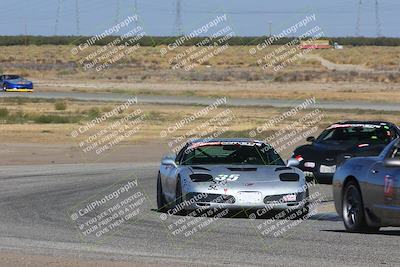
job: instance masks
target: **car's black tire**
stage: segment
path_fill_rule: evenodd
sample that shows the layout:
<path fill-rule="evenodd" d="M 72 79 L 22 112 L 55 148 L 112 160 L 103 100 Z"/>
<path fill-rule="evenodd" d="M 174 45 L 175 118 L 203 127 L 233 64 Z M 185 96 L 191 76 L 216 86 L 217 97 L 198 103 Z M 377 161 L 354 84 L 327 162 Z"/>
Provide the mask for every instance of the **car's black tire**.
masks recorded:
<path fill-rule="evenodd" d="M 375 232 L 379 230 L 379 227 L 372 227 L 368 226 L 364 209 L 361 192 L 357 183 L 353 181 L 351 181 L 346 184 L 343 192 L 342 203 L 342 216 L 346 230 L 350 232 L 362 233 L 369 232 Z"/>
<path fill-rule="evenodd" d="M 178 176 L 176 184 L 176 200 L 175 198 L 176 213 L 174 214 L 179 215 L 186 215 L 187 213 L 187 211 L 183 208 L 180 207 L 183 201 L 182 189 L 181 180 L 179 176 Z"/>
<path fill-rule="evenodd" d="M 167 203 L 166 203 L 162 188 L 161 177 L 160 173 L 158 173 L 157 184 L 157 207 L 158 211 L 163 212 L 165 212 L 167 209 Z"/>
<path fill-rule="evenodd" d="M 2 89 L 4 92 L 8 89 L 6 85 L 4 84 L 3 83 Z"/>

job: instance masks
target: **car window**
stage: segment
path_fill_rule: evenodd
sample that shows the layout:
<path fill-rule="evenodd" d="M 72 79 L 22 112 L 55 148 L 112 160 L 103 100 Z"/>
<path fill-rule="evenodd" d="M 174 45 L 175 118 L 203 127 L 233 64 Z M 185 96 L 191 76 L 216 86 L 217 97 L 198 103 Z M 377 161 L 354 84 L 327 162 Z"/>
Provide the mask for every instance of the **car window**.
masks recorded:
<path fill-rule="evenodd" d="M 284 165 L 283 161 L 278 154 L 275 153 L 270 149 L 266 151 L 261 150 L 257 145 L 243 145 L 236 144 L 234 145 L 204 145 L 192 148 L 189 147 L 184 156 L 182 163 L 184 165 L 223 164 L 254 165 Z"/>
<path fill-rule="evenodd" d="M 5 78 L 7 80 L 12 80 L 20 78 L 20 76 L 16 75 L 6 75 Z"/>
<path fill-rule="evenodd" d="M 333 141 L 354 142 L 364 142 L 380 144 L 380 143 L 385 144 L 390 142 L 395 136 L 393 132 L 386 126 L 372 126 L 368 127 L 362 126 L 340 126 L 329 128 L 322 132 L 320 136 L 317 138 L 316 142 L 329 142 Z"/>

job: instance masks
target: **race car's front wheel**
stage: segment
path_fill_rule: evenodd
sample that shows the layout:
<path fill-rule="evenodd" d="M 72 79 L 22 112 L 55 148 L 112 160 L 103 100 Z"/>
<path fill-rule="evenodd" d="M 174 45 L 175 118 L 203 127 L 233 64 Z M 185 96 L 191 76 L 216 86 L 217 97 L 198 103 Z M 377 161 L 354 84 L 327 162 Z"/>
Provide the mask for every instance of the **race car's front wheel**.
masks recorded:
<path fill-rule="evenodd" d="M 186 215 L 187 212 L 186 211 L 184 205 L 182 205 L 183 201 L 182 188 L 181 181 L 180 177 L 178 177 L 176 185 L 176 191 L 175 210 L 175 214 L 180 215 Z"/>
<path fill-rule="evenodd" d="M 8 89 L 6 85 L 2 85 L 4 86 L 2 88 L 4 92 Z"/>
<path fill-rule="evenodd" d="M 167 207 L 166 208 L 166 203 L 162 188 L 161 180 L 161 176 L 159 172 L 157 180 L 157 207 L 158 211 L 163 212 L 165 211 Z"/>
<path fill-rule="evenodd" d="M 343 203 L 342 208 L 342 215 L 345 227 L 347 231 L 352 232 L 374 232 L 380 229 L 376 227 L 371 227 L 367 225 L 362 198 L 360 190 L 358 186 L 355 182 L 351 181 L 346 184 L 344 191 L 342 203 Z"/>

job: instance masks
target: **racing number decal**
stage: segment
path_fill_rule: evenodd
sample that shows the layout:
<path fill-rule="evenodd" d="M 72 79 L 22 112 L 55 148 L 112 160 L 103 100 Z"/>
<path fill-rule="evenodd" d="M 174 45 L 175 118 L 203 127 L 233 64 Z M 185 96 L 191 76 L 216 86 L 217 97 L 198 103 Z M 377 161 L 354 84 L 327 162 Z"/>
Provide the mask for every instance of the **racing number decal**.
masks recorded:
<path fill-rule="evenodd" d="M 386 177 L 385 175 L 384 186 L 384 197 L 387 198 L 392 198 L 394 193 L 393 188 L 393 178 L 391 176 L 387 175 Z"/>
<path fill-rule="evenodd" d="M 217 175 L 214 179 L 216 181 L 228 181 L 230 182 L 238 180 L 240 176 L 240 174 L 229 174 L 231 175 L 219 174 L 221 175 Z"/>

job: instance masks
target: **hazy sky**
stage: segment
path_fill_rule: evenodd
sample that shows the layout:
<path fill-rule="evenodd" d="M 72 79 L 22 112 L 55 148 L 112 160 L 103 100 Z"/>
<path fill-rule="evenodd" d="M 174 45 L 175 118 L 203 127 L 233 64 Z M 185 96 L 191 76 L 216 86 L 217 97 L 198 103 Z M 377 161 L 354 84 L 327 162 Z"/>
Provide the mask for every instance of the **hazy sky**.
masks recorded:
<path fill-rule="evenodd" d="M 276 34 L 296 22 L 307 14 L 316 13 L 316 24 L 322 28 L 326 36 L 355 36 L 359 10 L 358 0 L 279 0 L 181 0 L 181 19 L 184 33 L 187 33 L 205 24 L 219 14 L 227 13 L 228 17 L 228 25 L 232 28 L 236 35 L 245 36 L 255 36 L 268 33 L 270 24 L 272 27 L 272 32 Z M 134 12 L 135 0 L 15 0 L 10 1 L 0 0 L 1 7 L 0 26 L 0 35 L 16 35 L 20 34 L 39 35 L 74 35 L 78 32 L 83 35 L 92 35 L 100 33 L 114 25 L 117 20 L 121 20 Z M 136 0 L 141 24 L 148 35 L 170 35 L 176 32 L 176 0 Z M 378 0 L 379 11 L 378 16 L 382 36 L 400 37 L 400 0 Z M 377 30 L 375 0 L 362 0 L 362 5 L 360 11 L 360 36 L 377 36 Z M 76 1 L 78 1 L 78 8 L 76 8 Z M 77 19 L 77 9 L 79 14 Z"/>

